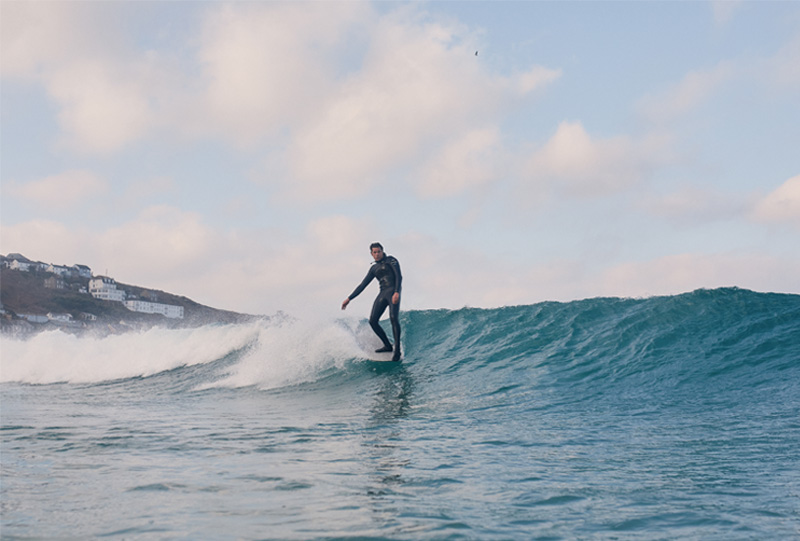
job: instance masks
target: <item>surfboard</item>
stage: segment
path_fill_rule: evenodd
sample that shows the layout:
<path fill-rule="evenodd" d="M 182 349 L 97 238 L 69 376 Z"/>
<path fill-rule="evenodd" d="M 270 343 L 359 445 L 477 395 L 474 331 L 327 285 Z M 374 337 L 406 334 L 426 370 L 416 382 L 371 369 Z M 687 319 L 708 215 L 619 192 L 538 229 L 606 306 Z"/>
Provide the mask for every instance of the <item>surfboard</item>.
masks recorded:
<path fill-rule="evenodd" d="M 392 360 L 392 353 L 386 353 L 382 354 L 376 353 L 371 353 L 366 359 L 372 362 L 387 362 L 389 363 L 394 362 L 400 362 L 400 358 L 396 361 Z"/>
<path fill-rule="evenodd" d="M 374 351 L 382 346 L 380 341 L 369 326 L 365 321 L 360 321 L 355 328 L 350 328 L 354 338 L 357 348 L 361 351 L 360 357 L 368 361 L 374 362 L 385 363 L 400 362 L 392 360 L 393 352 L 378 353 Z"/>
<path fill-rule="evenodd" d="M 373 343 L 368 344 L 359 344 L 359 345 L 364 357 L 368 360 L 374 362 L 392 362 L 393 352 L 387 352 L 379 353 L 374 351 Z M 377 347 L 381 347 L 379 343 Z"/>

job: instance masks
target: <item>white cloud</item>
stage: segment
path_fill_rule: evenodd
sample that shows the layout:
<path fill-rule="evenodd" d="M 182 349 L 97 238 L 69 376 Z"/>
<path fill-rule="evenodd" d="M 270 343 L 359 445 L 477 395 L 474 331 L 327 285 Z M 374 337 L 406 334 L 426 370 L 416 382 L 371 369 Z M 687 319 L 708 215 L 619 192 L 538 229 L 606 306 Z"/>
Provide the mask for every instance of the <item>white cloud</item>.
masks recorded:
<path fill-rule="evenodd" d="M 127 35 L 121 26 L 121 12 L 106 10 L 97 5 L 66 2 L 11 2 L 3 4 L 2 76 L 40 81 L 59 107 L 58 118 L 62 131 L 62 143 L 74 151 L 104 153 L 118 150 L 125 145 L 142 137 L 157 124 L 158 111 L 155 103 L 161 80 L 167 78 L 168 69 L 155 53 L 132 54 L 125 42 Z"/>
<path fill-rule="evenodd" d="M 144 87 L 148 77 L 141 77 L 132 66 L 124 66 L 120 68 L 96 61 L 76 62 L 56 71 L 49 80 L 49 92 L 62 106 L 58 116 L 63 132 L 62 137 L 65 144 L 79 151 L 88 152 L 109 152 L 118 150 L 128 143 L 143 137 L 156 123 L 157 114 L 151 105 L 149 97 Z"/>
<path fill-rule="evenodd" d="M 519 94 L 524 95 L 540 88 L 556 80 L 562 76 L 562 69 L 552 69 L 541 66 L 536 66 L 528 71 L 521 74 L 516 77 L 515 81 Z"/>
<path fill-rule="evenodd" d="M 175 192 L 177 187 L 173 178 L 166 176 L 154 176 L 156 177 L 144 178 L 135 180 L 127 189 L 124 196 L 125 203 L 133 204 L 138 204 L 149 199 L 169 193 Z"/>
<path fill-rule="evenodd" d="M 167 206 L 155 206 L 144 209 L 135 220 L 96 234 L 94 244 L 98 254 L 102 254 L 106 264 L 118 265 L 137 275 L 178 273 L 193 269 L 205 263 L 207 256 L 223 246 L 218 234 L 203 223 L 199 215 Z"/>
<path fill-rule="evenodd" d="M 303 233 L 295 236 L 284 231 L 231 231 L 223 233 L 209 229 L 197 216 L 166 207 L 152 207 L 134 220 L 104 232 L 85 229 L 69 229 L 57 222 L 37 221 L 3 227 L 1 253 L 20 252 L 30 257 L 60 263 L 90 264 L 98 274 L 107 272 L 121 282 L 166 290 L 212 306 L 254 313 L 272 313 L 280 309 L 296 315 L 339 316 L 339 303 L 361 281 L 371 262 L 367 247 L 373 240 L 381 240 L 388 251 L 400 259 L 404 275 L 403 309 L 435 308 L 492 307 L 596 296 L 641 296 L 678 293 L 704 287 L 737 286 L 762 291 L 800 292 L 800 261 L 793 253 L 780 258 L 766 253 L 676 254 L 645 261 L 631 261 L 615 264 L 553 258 L 533 263 L 508 257 L 489 257 L 479 249 L 459 247 L 425 233 L 410 232 L 398 237 L 380 236 L 380 227 L 368 220 L 333 215 L 310 222 Z M 375 285 L 348 309 L 347 316 L 366 317 Z"/>
<path fill-rule="evenodd" d="M 97 22 L 93 16 L 93 12 L 86 4 L 62 2 L 41 2 L 3 2 L 0 20 L 0 44 L 1 72 L 4 77 L 14 77 L 35 78 L 53 69 L 53 67 L 74 57 L 88 54 L 96 45 L 93 41 L 102 25 L 93 26 L 90 22 Z M 113 40 L 113 33 L 105 36 Z"/>
<path fill-rule="evenodd" d="M 529 185 L 525 189 L 542 191 L 551 187 L 565 191 L 572 196 L 596 196 L 618 191 L 640 181 L 667 158 L 667 140 L 654 136 L 635 141 L 625 136 L 603 139 L 593 139 L 579 122 L 563 122 L 549 141 L 529 157 L 523 167 L 522 176 Z"/>
<path fill-rule="evenodd" d="M 3 225 L 0 237 L 0 254 L 20 253 L 33 260 L 59 264 L 91 263 L 94 259 L 94 253 L 89 242 L 82 230 L 78 231 L 69 228 L 63 224 L 50 220 L 33 220 L 14 225 Z"/>
<path fill-rule="evenodd" d="M 23 183 L 11 182 L 7 184 L 8 193 L 13 197 L 31 202 L 36 205 L 51 209 L 66 209 L 71 208 L 84 202 L 88 199 L 97 197 L 106 193 L 108 189 L 108 183 L 90 171 L 82 170 L 72 170 L 40 179 Z"/>
<path fill-rule="evenodd" d="M 717 25 L 725 25 L 731 21 L 736 13 L 744 4 L 744 2 L 740 0 L 712 0 L 711 4 L 714 20 Z"/>
<path fill-rule="evenodd" d="M 773 56 L 764 60 L 757 65 L 754 75 L 755 79 L 769 82 L 773 88 L 786 92 L 795 93 L 800 91 L 800 35 L 796 35 L 790 40 Z"/>
<path fill-rule="evenodd" d="M 466 190 L 497 180 L 501 163 L 501 153 L 500 134 L 497 128 L 472 130 L 447 143 L 442 150 L 425 164 L 417 175 L 417 192 L 424 198 L 448 197 L 457 195 Z"/>
<path fill-rule="evenodd" d="M 340 85 L 325 104 L 319 118 L 298 129 L 288 151 L 290 172 L 296 181 L 293 191 L 302 197 L 339 198 L 360 195 L 384 178 L 390 168 L 417 161 L 425 156 L 428 148 L 467 130 L 475 130 L 507 106 L 507 101 L 557 78 L 556 72 L 536 69 L 511 79 L 489 76 L 473 53 L 473 47 L 464 44 L 463 29 L 432 22 L 421 24 L 404 9 L 378 20 L 370 36 L 369 48 L 361 70 L 353 74 Z"/>
<path fill-rule="evenodd" d="M 321 217 L 309 223 L 305 232 L 296 235 L 281 231 L 220 231 L 210 228 L 197 214 L 166 206 L 154 206 L 146 209 L 134 219 L 105 230 L 96 230 L 82 227 L 72 228 L 55 221 L 41 220 L 3 226 L 0 253 L 20 252 L 31 258 L 70 264 L 78 262 L 91 266 L 97 274 L 109 274 L 120 282 L 169 291 L 211 306 L 255 313 L 270 313 L 279 310 L 301 313 L 307 310 L 336 310 L 341 301 L 362 278 L 370 262 L 368 244 L 376 239 L 366 236 L 379 229 L 372 222 L 340 216 Z"/>
<path fill-rule="evenodd" d="M 788 223 L 796 226 L 800 226 L 800 174 L 787 180 L 779 187 L 767 195 L 757 203 L 753 213 L 754 218 L 760 221 L 774 223 Z"/>
<path fill-rule="evenodd" d="M 350 250 L 359 240 L 365 254 L 368 252 L 366 238 L 363 231 L 372 231 L 375 225 L 370 222 L 355 219 L 341 215 L 320 217 L 309 223 L 306 228 L 308 241 L 318 253 L 328 256 Z"/>
<path fill-rule="evenodd" d="M 637 297 L 672 294 L 703 288 L 734 286 L 760 291 L 791 292 L 800 292 L 800 260 L 793 256 L 781 258 L 763 253 L 742 253 L 712 254 L 687 253 L 664 256 L 648 261 L 622 263 L 606 269 L 590 289 L 598 295 L 629 296 Z"/>
<path fill-rule="evenodd" d="M 673 192 L 658 196 L 653 196 L 642 201 L 641 208 L 649 214 L 663 217 L 683 225 L 692 226 L 701 223 L 740 217 L 744 214 L 748 204 L 747 198 L 739 197 L 729 194 L 694 186 L 686 186 Z"/>
<path fill-rule="evenodd" d="M 166 206 L 146 208 L 136 219 L 105 230 L 97 230 L 83 227 L 71 228 L 55 221 L 37 220 L 3 227 L 2 241 L 4 250 L 24 253 L 31 258 L 42 257 L 50 261 L 68 263 L 76 259 L 103 271 L 107 270 L 120 280 L 140 280 L 140 285 L 147 286 L 161 283 L 177 292 L 181 291 L 181 278 L 203 268 L 212 256 L 224 246 L 224 241 L 219 235 L 203 224 L 197 215 Z"/>
<path fill-rule="evenodd" d="M 423 159 L 428 145 L 437 145 L 463 131 L 478 129 L 518 100 L 559 77 L 560 71 L 536 66 L 509 77 L 488 74 L 481 58 L 474 56 L 474 38 L 466 27 L 436 21 L 417 6 L 402 6 L 379 16 L 367 2 L 208 4 L 195 35 L 170 49 L 138 50 L 125 23 L 124 11 L 97 4 L 18 2 L 3 10 L 3 76 L 36 78 L 57 104 L 63 144 L 71 150 L 89 153 L 112 153 L 161 130 L 191 137 L 213 137 L 241 145 L 260 144 L 269 136 L 271 148 L 285 146 L 286 156 L 277 158 L 281 178 L 296 178 L 289 191 L 302 197 L 334 198 L 358 195 L 382 179 L 390 167 Z"/>
<path fill-rule="evenodd" d="M 333 67 L 339 65 L 345 30 L 368 19 L 370 15 L 368 4 L 356 2 L 298 3 L 270 3 L 226 4 L 210 9 L 206 15 L 201 36 L 202 44 L 198 54 L 203 73 L 203 99 L 192 106 L 206 114 L 193 120 L 199 129 L 218 135 L 222 134 L 240 143 L 251 142 L 316 113 L 321 103 L 331 91 L 336 75 Z"/>
<path fill-rule="evenodd" d="M 678 83 L 660 94 L 646 96 L 640 100 L 637 106 L 638 111 L 646 118 L 655 122 L 668 122 L 691 111 L 706 101 L 724 84 L 731 80 L 737 73 L 735 66 L 729 62 L 723 62 L 710 69 L 691 71 Z"/>

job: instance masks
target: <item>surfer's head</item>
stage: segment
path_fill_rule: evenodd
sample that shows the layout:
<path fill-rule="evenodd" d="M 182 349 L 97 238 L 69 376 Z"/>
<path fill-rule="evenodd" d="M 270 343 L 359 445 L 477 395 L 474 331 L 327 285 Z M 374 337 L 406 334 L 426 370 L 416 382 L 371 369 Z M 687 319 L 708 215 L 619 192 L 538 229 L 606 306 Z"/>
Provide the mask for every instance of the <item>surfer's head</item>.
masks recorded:
<path fill-rule="evenodd" d="M 370 250 L 373 257 L 375 261 L 380 261 L 384 256 L 384 252 L 383 247 L 380 243 L 376 242 L 370 245 Z"/>

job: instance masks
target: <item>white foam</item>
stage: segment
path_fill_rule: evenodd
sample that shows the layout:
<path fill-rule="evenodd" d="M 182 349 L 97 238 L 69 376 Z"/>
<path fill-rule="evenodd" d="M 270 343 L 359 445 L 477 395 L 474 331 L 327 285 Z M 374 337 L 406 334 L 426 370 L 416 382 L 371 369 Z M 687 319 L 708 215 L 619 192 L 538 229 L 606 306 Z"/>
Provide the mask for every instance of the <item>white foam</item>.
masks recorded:
<path fill-rule="evenodd" d="M 145 331 L 99 337 L 85 336 L 80 337 L 58 331 L 44 332 L 25 340 L 2 337 L 2 357 L 0 361 L 0 381 L 42 384 L 61 382 L 88 383 L 135 377 L 144 377 L 180 367 L 212 362 L 254 341 L 264 323 L 257 322 L 243 325 L 216 325 L 197 328 L 172 330 L 156 328 Z"/>
<path fill-rule="evenodd" d="M 70 335 L 59 331 L 44 332 L 25 340 L 2 337 L 2 356 L 0 360 L 0 381 L 45 384 L 61 382 L 78 383 L 92 383 L 137 377 L 146 377 L 180 367 L 211 363 L 237 350 L 243 350 L 238 360 L 226 367 L 217 381 L 203 384 L 201 388 L 222 387 L 255 387 L 267 389 L 315 380 L 327 370 L 344 367 L 347 362 L 367 359 L 366 351 L 380 344 L 365 321 L 345 318 L 311 319 L 287 319 L 280 321 L 262 321 L 237 325 L 214 325 L 191 329 L 174 330 L 155 328 L 145 331 L 99 337 Z"/>
<path fill-rule="evenodd" d="M 342 369 L 347 362 L 365 358 L 357 338 L 363 325 L 352 319 L 314 320 L 300 320 L 295 319 L 261 327 L 257 340 L 240 361 L 230 367 L 228 375 L 218 381 L 203 387 L 242 387 L 253 386 L 263 389 L 268 389 L 315 380 L 325 371 L 335 368 Z"/>

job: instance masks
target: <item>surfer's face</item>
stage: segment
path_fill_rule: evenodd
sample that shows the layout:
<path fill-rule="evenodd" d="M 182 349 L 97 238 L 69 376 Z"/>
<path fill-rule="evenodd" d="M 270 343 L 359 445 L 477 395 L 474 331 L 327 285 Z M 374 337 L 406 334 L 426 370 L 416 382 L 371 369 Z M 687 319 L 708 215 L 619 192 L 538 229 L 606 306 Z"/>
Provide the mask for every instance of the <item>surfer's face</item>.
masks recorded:
<path fill-rule="evenodd" d="M 379 247 L 375 247 L 371 249 L 372 258 L 373 257 L 375 261 L 379 261 L 383 258 L 384 254 L 383 250 Z"/>

